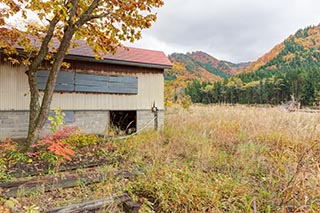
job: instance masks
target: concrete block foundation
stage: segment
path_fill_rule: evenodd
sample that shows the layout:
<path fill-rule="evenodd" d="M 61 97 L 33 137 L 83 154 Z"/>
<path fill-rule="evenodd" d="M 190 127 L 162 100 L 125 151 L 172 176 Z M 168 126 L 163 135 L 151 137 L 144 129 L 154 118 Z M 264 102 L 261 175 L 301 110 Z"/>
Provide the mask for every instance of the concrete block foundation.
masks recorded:
<path fill-rule="evenodd" d="M 83 133 L 91 133 L 103 135 L 107 134 L 108 129 L 110 124 L 110 114 L 109 110 L 77 110 L 72 113 L 73 117 L 72 122 L 66 122 L 65 125 L 66 127 L 77 126 L 81 129 Z M 29 111 L 0 111 L 0 139 L 7 138 L 24 138 L 27 136 L 29 115 Z M 136 123 L 137 127 L 137 131 L 148 129 L 153 129 L 155 125 L 154 113 L 149 110 L 137 110 Z M 158 113 L 158 129 L 162 128 L 164 124 L 164 111 L 160 110 Z M 43 129 L 43 134 L 49 134 L 48 122 Z"/>

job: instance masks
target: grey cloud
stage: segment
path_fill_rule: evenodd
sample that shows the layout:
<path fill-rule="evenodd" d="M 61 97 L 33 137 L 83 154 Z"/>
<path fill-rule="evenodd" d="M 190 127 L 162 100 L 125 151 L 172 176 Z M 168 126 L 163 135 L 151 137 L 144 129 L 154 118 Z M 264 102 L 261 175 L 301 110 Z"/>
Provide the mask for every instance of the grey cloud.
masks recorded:
<path fill-rule="evenodd" d="M 158 20 L 150 30 L 144 32 L 143 36 L 148 37 L 152 37 L 168 47 L 174 47 L 182 52 L 193 50 L 203 50 L 220 59 L 236 62 L 254 60 L 269 50 L 275 45 L 300 28 L 320 23 L 319 11 L 314 8 L 320 8 L 320 1 L 316 0 L 225 0 L 167 0 L 164 7 L 158 10 Z"/>

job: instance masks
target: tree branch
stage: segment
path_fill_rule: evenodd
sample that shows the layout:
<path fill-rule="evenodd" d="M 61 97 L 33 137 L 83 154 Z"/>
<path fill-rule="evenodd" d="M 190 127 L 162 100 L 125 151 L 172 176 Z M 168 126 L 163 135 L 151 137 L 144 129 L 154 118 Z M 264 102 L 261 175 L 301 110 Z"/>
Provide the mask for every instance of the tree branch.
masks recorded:
<path fill-rule="evenodd" d="M 95 15 L 91 15 L 87 18 L 88 20 L 86 21 L 89 21 L 95 19 L 107 17 L 108 13 L 103 13 L 105 14 Z"/>
<path fill-rule="evenodd" d="M 70 11 L 69 19 L 68 20 L 68 24 L 69 26 L 73 25 L 72 18 L 73 20 L 73 18 L 76 14 L 78 8 L 78 4 L 79 0 L 73 0 L 71 1 L 72 7 Z"/>
<path fill-rule="evenodd" d="M 56 25 L 59 21 L 59 20 L 58 16 L 55 16 L 50 22 L 50 24 L 47 33 L 44 38 L 42 42 L 41 46 L 38 53 L 32 62 L 33 63 L 29 66 L 32 68 L 38 68 L 38 67 L 42 62 L 44 58 L 48 52 L 49 51 L 49 47 L 48 47 L 51 40 L 53 36 L 53 35 Z"/>
<path fill-rule="evenodd" d="M 93 19 L 91 17 L 93 12 L 99 5 L 100 0 L 94 0 L 91 4 L 80 16 L 79 20 L 77 21 L 76 21 L 75 25 L 78 29 L 79 28 L 88 21 Z"/>

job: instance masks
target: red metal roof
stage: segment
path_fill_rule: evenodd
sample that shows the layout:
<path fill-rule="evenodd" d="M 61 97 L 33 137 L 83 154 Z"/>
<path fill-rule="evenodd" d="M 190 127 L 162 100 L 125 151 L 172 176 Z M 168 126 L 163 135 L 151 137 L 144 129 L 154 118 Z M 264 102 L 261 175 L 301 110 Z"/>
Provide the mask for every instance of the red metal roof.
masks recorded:
<path fill-rule="evenodd" d="M 161 51 L 149 50 L 137 48 L 127 47 L 127 49 L 123 48 L 119 48 L 115 54 L 107 54 L 103 56 L 104 60 L 113 61 L 117 61 L 128 62 L 133 64 L 158 65 L 166 67 L 171 67 L 172 65 L 170 61 L 165 54 Z M 91 48 L 92 47 L 87 46 L 85 41 L 78 41 L 78 46 L 74 48 L 70 48 L 69 55 L 75 56 L 88 57 L 92 58 L 94 57 L 94 53 Z"/>
<path fill-rule="evenodd" d="M 115 54 L 105 54 L 103 60 L 97 60 L 100 62 L 107 63 L 111 63 L 126 64 L 136 66 L 146 66 L 158 68 L 168 68 L 172 67 L 172 64 L 165 54 L 161 51 L 143 49 L 130 47 L 124 48 L 119 48 Z M 69 53 L 65 58 L 71 57 L 76 60 L 86 60 L 95 61 L 93 49 L 87 45 L 85 41 L 77 41 L 78 47 L 70 48 Z M 30 36 L 29 40 L 30 39 L 35 46 L 40 46 L 41 44 L 36 37 Z M 56 39 L 52 45 L 57 48 L 59 45 L 59 43 Z M 22 48 L 18 44 L 14 44 L 15 47 L 19 49 Z"/>

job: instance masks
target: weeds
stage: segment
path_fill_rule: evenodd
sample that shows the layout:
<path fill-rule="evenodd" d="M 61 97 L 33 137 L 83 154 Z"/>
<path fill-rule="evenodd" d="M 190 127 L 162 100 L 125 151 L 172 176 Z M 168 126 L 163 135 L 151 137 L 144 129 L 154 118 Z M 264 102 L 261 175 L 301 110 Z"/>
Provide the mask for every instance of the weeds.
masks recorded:
<path fill-rule="evenodd" d="M 150 130 L 124 140 L 115 140 L 111 142 L 112 157 L 122 161 L 106 168 L 106 172 L 117 171 L 124 169 L 135 174 L 137 178 L 128 179 L 124 178 L 108 178 L 104 182 L 89 186 L 82 185 L 77 188 L 64 190 L 59 195 L 53 194 L 55 205 L 70 204 L 73 200 L 93 199 L 127 191 L 134 199 L 142 204 L 141 212 L 255 212 L 291 212 L 317 212 L 320 208 L 320 188 L 319 184 L 320 176 L 320 119 L 319 115 L 296 112 L 290 113 L 274 108 L 254 108 L 239 106 L 216 106 L 192 106 L 188 111 L 181 109 L 171 109 L 167 112 L 164 130 L 159 132 Z M 78 142 L 82 144 L 87 142 Z"/>
<path fill-rule="evenodd" d="M 79 148 L 84 147 L 97 145 L 99 141 L 99 139 L 96 135 L 92 134 L 74 134 L 64 139 L 63 142 L 65 144 L 69 144 L 74 147 L 78 147 Z"/>
<path fill-rule="evenodd" d="M 319 164 L 319 149 L 316 141 L 320 134 L 320 130 L 318 126 L 319 118 L 313 114 L 299 113 L 288 113 L 277 109 L 251 108 L 239 106 L 234 107 L 218 106 L 197 106 L 192 108 L 187 116 L 184 111 L 169 111 L 164 131 L 160 133 L 152 131 L 135 137 L 122 144 L 122 153 L 131 164 L 138 164 L 145 169 L 145 175 L 129 185 L 129 191 L 140 198 L 145 205 L 146 210 L 183 212 L 187 211 L 238 212 L 253 212 L 254 201 L 259 212 L 292 211 L 317 211 L 320 207 L 319 199 L 320 195 L 319 179 L 320 175 Z"/>

